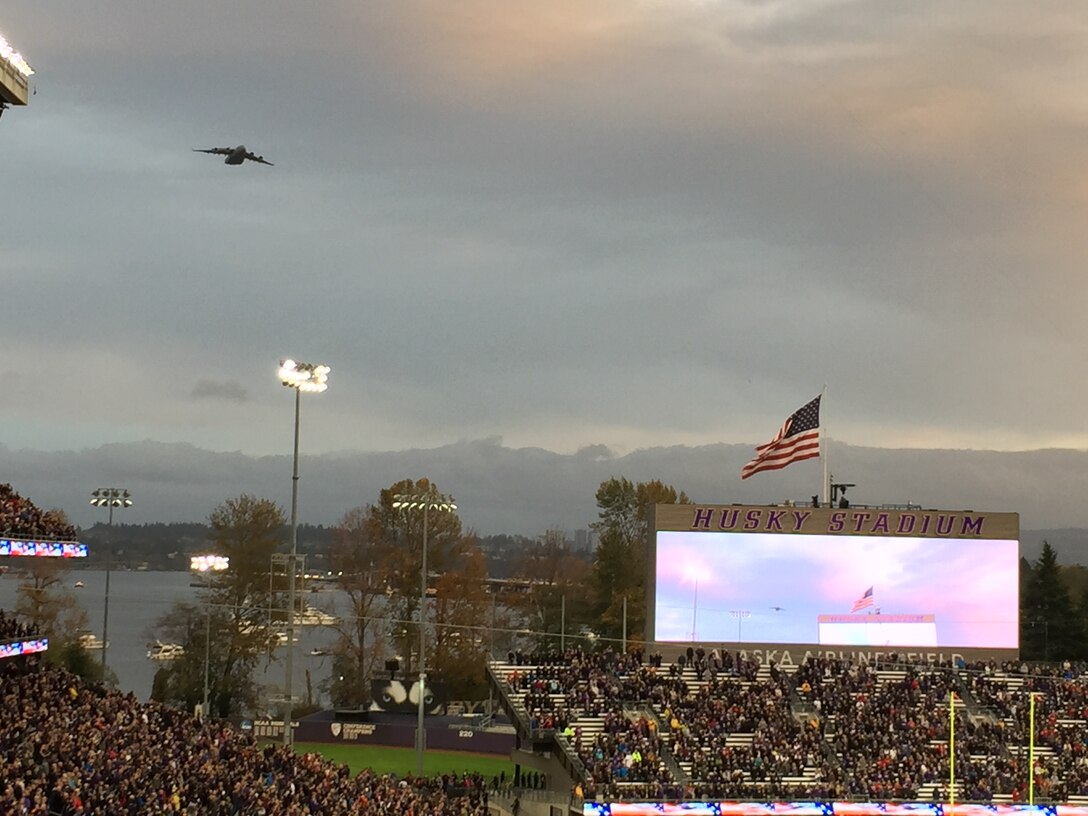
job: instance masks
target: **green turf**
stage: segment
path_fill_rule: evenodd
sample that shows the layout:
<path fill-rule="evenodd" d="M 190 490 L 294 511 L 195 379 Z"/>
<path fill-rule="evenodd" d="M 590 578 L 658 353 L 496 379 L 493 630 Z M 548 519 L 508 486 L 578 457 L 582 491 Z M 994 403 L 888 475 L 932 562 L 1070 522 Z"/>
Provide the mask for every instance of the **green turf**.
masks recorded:
<path fill-rule="evenodd" d="M 319 753 L 332 761 L 348 764 L 354 775 L 367 767 L 381 774 L 393 773 L 402 776 L 414 774 L 416 766 L 415 750 L 411 748 L 320 743 L 295 743 L 295 750 L 300 753 Z M 425 754 L 424 775 L 432 776 L 447 773 L 480 772 L 488 781 L 505 771 L 507 781 L 513 778 L 514 764 L 506 757 L 465 752 L 427 750 Z"/>

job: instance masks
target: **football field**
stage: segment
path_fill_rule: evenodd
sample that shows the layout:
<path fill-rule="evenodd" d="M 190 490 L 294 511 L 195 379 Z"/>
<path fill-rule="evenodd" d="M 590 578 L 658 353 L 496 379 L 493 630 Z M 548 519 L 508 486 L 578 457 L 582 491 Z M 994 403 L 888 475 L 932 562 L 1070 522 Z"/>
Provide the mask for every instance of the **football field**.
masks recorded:
<path fill-rule="evenodd" d="M 335 762 L 348 764 L 354 775 L 367 767 L 381 774 L 392 773 L 402 777 L 414 773 L 416 766 L 415 749 L 378 746 L 344 745 L 325 743 L 295 743 L 295 750 L 299 753 L 318 753 Z M 505 772 L 507 782 L 513 777 L 514 764 L 506 757 L 455 751 L 438 751 L 428 750 L 425 754 L 425 775 L 431 776 L 449 773 L 480 772 L 489 783 L 492 778 Z"/>

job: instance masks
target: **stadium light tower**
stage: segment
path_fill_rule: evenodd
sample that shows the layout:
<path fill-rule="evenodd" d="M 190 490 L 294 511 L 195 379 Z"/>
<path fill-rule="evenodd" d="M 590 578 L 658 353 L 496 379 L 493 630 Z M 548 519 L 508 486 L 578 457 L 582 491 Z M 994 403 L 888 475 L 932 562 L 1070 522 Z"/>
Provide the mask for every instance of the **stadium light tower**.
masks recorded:
<path fill-rule="evenodd" d="M 29 88 L 29 77 L 35 73 L 23 56 L 10 46 L 4 37 L 0 34 L 0 116 L 9 105 L 25 106 L 28 102 Z"/>
<path fill-rule="evenodd" d="M 283 745 L 290 746 L 293 740 L 292 725 L 293 663 L 296 591 L 297 522 L 300 410 L 301 392 L 320 393 L 326 391 L 328 376 L 331 370 L 328 365 L 307 363 L 287 359 L 281 361 L 278 376 L 283 386 L 295 389 L 294 435 L 290 535 L 291 552 L 288 563 L 288 593 L 287 648 L 286 664 Z"/>
<path fill-rule="evenodd" d="M 107 665 L 108 627 L 110 584 L 112 553 L 112 525 L 114 508 L 124 509 L 132 506 L 131 494 L 127 489 L 111 487 L 109 488 L 99 488 L 92 491 L 90 503 L 94 507 L 108 507 L 106 563 L 102 647 L 101 661 L 103 670 L 103 682 L 105 679 L 105 672 Z"/>
<path fill-rule="evenodd" d="M 423 510 L 423 525 L 421 575 L 421 589 L 419 615 L 419 652 L 416 749 L 416 776 L 422 776 L 424 771 L 425 732 L 424 726 L 426 677 L 425 664 L 425 616 L 427 596 L 427 562 L 428 516 L 430 510 L 445 512 L 458 510 L 452 498 L 439 493 L 431 485 L 427 490 L 408 494 L 398 494 L 394 496 L 393 508 L 409 511 Z"/>
<path fill-rule="evenodd" d="M 214 555 L 203 555 L 190 557 L 190 570 L 201 573 L 205 586 L 205 590 L 210 590 L 210 579 L 212 573 L 225 571 L 229 566 L 229 557 Z M 211 607 L 210 598 L 205 597 L 206 617 L 205 648 L 203 687 L 202 717 L 206 721 L 209 714 L 209 677 L 210 655 L 210 617 Z"/>

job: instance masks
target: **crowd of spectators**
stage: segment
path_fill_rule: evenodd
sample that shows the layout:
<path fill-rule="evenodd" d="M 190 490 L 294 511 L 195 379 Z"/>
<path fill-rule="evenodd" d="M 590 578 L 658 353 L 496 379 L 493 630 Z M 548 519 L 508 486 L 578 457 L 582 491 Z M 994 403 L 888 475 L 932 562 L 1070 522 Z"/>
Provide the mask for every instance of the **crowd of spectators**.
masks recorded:
<path fill-rule="evenodd" d="M 314 754 L 300 755 L 278 745 L 261 745 L 224 722 L 201 723 L 188 713 L 155 703 L 142 704 L 132 695 L 88 684 L 60 669 L 41 667 L 17 658 L 0 662 L 0 794 L 0 813 L 39 816 L 198 814 L 205 816 L 309 816 L 328 813 L 428 816 L 485 816 L 489 789 L 480 775 L 400 779 L 367 771 L 353 776 L 347 768 Z"/>
<path fill-rule="evenodd" d="M 657 654 L 643 663 L 642 654 L 585 653 L 580 650 L 518 657 L 517 679 L 545 677 L 552 700 L 563 699 L 562 730 L 584 765 L 586 794 L 622 791 L 623 795 L 661 795 L 661 791 L 732 798 L 814 798 L 917 799 L 922 793 L 945 798 L 950 774 L 949 705 L 956 706 L 955 773 L 958 795 L 963 801 L 1028 800 L 1029 695 L 1035 694 L 1036 754 L 1034 774 L 1035 795 L 1052 800 L 1088 795 L 1088 748 L 1084 737 L 1088 715 L 1088 667 L 1079 665 L 1042 666 L 1016 663 L 905 664 L 892 655 L 875 664 L 819 657 L 787 669 L 773 665 L 762 671 L 756 662 L 725 651 L 689 649 L 667 664 Z M 580 724 L 604 718 L 601 734 L 583 735 Z M 639 714 L 639 705 L 649 706 L 653 716 Z M 686 774 L 676 775 L 673 759 Z"/>
<path fill-rule="evenodd" d="M 726 651 L 691 649 L 666 666 L 658 653 L 643 660 L 642 652 L 620 653 L 609 650 L 592 654 L 575 647 L 561 654 L 509 655 L 512 668 L 505 679 L 512 690 L 528 695 L 539 689 L 532 701 L 539 706 L 562 695 L 565 725 L 559 727 L 585 768 L 585 790 L 621 792 L 629 797 L 635 791 L 685 790 L 684 795 L 743 795 L 771 784 L 800 788 L 785 777 L 799 777 L 809 765 L 824 770 L 817 724 L 798 725 L 789 709 L 787 676 L 775 668 L 769 685 L 758 685 L 759 662 Z M 694 782 L 684 788 L 662 757 L 665 751 L 690 767 Z M 603 718 L 599 733 L 584 735 L 578 718 Z M 725 746 L 725 737 L 732 732 L 752 735 L 745 746 Z M 832 771 L 816 775 L 825 791 Z M 652 717 L 639 713 L 639 706 L 650 706 Z M 688 680 L 701 689 L 693 694 Z M 537 708 L 535 721 L 542 721 Z"/>
<path fill-rule="evenodd" d="M 643 654 L 637 651 L 628 653 L 612 651 L 590 652 L 576 646 L 563 651 L 534 653 L 529 655 L 512 651 L 507 658 L 514 667 L 505 678 L 508 688 L 525 707 L 533 729 L 552 729 L 561 731 L 571 722 L 571 710 L 578 710 L 581 716 L 599 716 L 610 710 L 612 701 L 619 699 L 639 699 L 646 691 L 639 683 L 638 677 L 643 668 Z"/>
<path fill-rule="evenodd" d="M 16 616 L 10 615 L 0 608 L 0 643 L 10 641 L 20 640 L 38 637 L 39 633 L 37 627 L 19 620 Z"/>
<path fill-rule="evenodd" d="M 65 521 L 62 515 L 55 511 L 41 511 L 34 503 L 18 494 L 9 483 L 1 483 L 0 488 L 0 536 L 15 538 L 73 541 L 77 538 L 77 530 Z"/>
<path fill-rule="evenodd" d="M 788 671 L 775 665 L 767 669 L 725 652 L 696 653 L 666 665 L 657 654 L 571 651 L 516 657 L 506 679 L 515 693 L 549 708 L 552 725 L 573 748 L 586 773 L 580 784 L 586 796 L 824 800 L 846 798 L 913 800 L 926 785 L 943 798 L 953 760 L 960 801 L 989 801 L 1001 794 L 1015 802 L 1027 800 L 1029 722 L 1034 721 L 1036 744 L 1045 748 L 1034 767 L 1035 795 L 1047 801 L 1088 794 L 1088 751 L 1085 744 L 1088 690 L 1081 667 L 994 666 L 881 666 L 818 657 Z M 82 814 L 179 814 L 299 816 L 321 813 L 480 816 L 487 812 L 488 785 L 477 775 L 401 779 L 367 772 L 353 776 L 344 765 L 257 742 L 223 723 L 201 723 L 187 713 L 84 682 L 63 671 L 18 658 L 0 664 L 0 813 L 71 816 Z M 0 610 L 0 640 L 34 633 Z M 954 757 L 950 756 L 949 704 L 958 710 Z M 581 728 L 592 720 L 592 734 Z"/>
<path fill-rule="evenodd" d="M 847 780 L 847 794 L 877 798 L 916 799 L 922 786 L 949 779 L 949 708 L 952 692 L 958 688 L 958 674 L 945 670 L 932 671 L 909 667 L 894 678 L 880 683 L 877 672 L 868 666 L 830 664 L 814 676 L 805 678 L 811 687 L 810 694 L 825 717 L 834 724 L 827 739 L 839 757 Z M 990 801 L 995 793 L 1012 793 L 1016 785 L 1018 768 L 1005 748 L 1003 729 L 985 721 L 977 723 L 961 716 L 956 754 L 956 774 L 969 800 Z M 974 761 L 972 755 L 986 758 Z"/>
<path fill-rule="evenodd" d="M 672 751 L 680 761 L 690 764 L 691 776 L 703 786 L 719 795 L 728 797 L 749 789 L 754 782 L 777 788 L 787 784 L 808 784 L 812 790 L 831 791 L 835 783 L 834 774 L 824 761 L 821 745 L 822 739 L 819 719 L 799 720 L 793 713 L 784 676 L 762 683 L 731 678 L 717 679 L 705 685 L 690 697 L 677 701 L 665 712 L 673 731 Z M 811 783 L 789 782 L 805 776 L 808 769 Z M 734 735 L 744 735 L 739 742 L 728 739 Z"/>
<path fill-rule="evenodd" d="M 675 784 L 674 780 L 662 760 L 662 744 L 657 732 L 656 720 L 644 716 L 628 717 L 620 703 L 604 716 L 601 730 L 588 744 L 581 733 L 575 732 L 572 740 L 574 748 L 584 765 L 593 784 L 598 785 L 610 785 L 614 783 L 654 783 Z"/>
<path fill-rule="evenodd" d="M 986 697 L 987 702 L 1002 713 L 1014 732 L 1027 734 L 1033 718 L 1036 734 L 1036 743 L 1050 750 L 1036 759 L 1035 776 L 1037 790 L 1045 796 L 1064 799 L 1069 796 L 1088 796 L 1088 752 L 1085 745 L 1085 721 L 1088 716 L 1088 684 L 1084 682 L 1085 665 L 1066 662 L 1060 665 L 1033 668 L 1018 677 L 1022 682 L 1018 691 L 1003 693 L 998 689 Z M 1021 745 L 1019 753 L 1026 764 L 1026 745 Z M 1034 697 L 1034 714 L 1030 703 Z"/>

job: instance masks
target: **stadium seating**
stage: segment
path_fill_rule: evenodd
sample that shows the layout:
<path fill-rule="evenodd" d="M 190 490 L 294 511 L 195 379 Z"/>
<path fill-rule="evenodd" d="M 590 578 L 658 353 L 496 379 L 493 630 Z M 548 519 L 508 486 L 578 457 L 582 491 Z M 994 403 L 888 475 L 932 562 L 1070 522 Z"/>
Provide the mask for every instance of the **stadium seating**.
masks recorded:
<path fill-rule="evenodd" d="M 34 503 L 20 495 L 7 483 L 0 483 L 0 536 L 26 539 L 43 538 L 51 540 L 74 541 L 78 535 L 75 529 L 54 512 L 40 510 Z"/>
<path fill-rule="evenodd" d="M 669 798 L 712 797 L 789 801 L 840 798 L 878 800 L 948 801 L 950 795 L 951 707 L 955 714 L 955 802 L 1027 802 L 1030 740 L 1029 711 L 1031 695 L 1035 695 L 1035 790 L 1036 801 L 1088 802 L 1088 684 L 1078 667 L 981 664 L 971 666 L 868 664 L 818 658 L 797 667 L 762 666 L 726 652 L 690 652 L 669 664 L 656 657 L 643 662 L 641 654 L 589 653 L 577 648 L 558 654 L 512 654 L 490 666 L 502 694 L 538 732 L 551 724 L 557 745 L 576 760 L 571 769 L 588 796 Z"/>
<path fill-rule="evenodd" d="M 133 696 L 86 683 L 61 669 L 47 667 L 34 657 L 0 661 L 0 699 L 6 707 L 0 725 L 0 813 L 59 814 L 103 813 L 130 816 L 149 814 L 200 814 L 204 816 L 265 816 L 322 813 L 457 814 L 465 816 L 485 816 L 488 812 L 489 785 L 477 774 L 401 779 L 365 771 L 353 777 L 347 767 L 332 763 L 315 754 L 297 755 L 279 745 L 260 745 L 225 722 L 201 723 L 188 713 L 155 703 L 142 704 Z"/>

